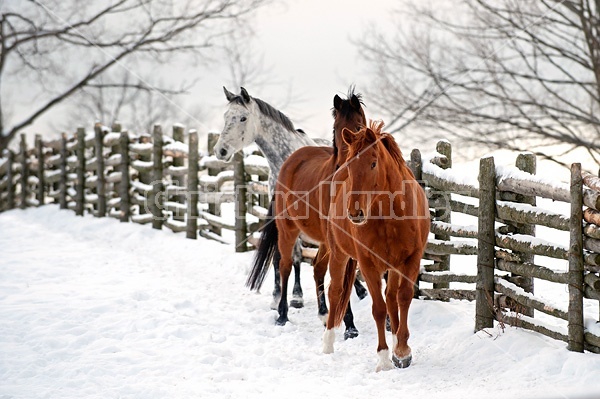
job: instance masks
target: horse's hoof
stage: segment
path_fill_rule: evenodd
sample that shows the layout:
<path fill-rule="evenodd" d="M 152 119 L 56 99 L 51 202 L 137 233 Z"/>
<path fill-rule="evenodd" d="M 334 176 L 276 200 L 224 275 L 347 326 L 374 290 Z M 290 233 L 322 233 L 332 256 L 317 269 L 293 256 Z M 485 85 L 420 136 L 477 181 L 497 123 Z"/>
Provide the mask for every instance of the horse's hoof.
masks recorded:
<path fill-rule="evenodd" d="M 304 306 L 304 302 L 302 297 L 300 297 L 294 296 L 290 302 L 290 306 L 296 308 L 303 308 Z"/>
<path fill-rule="evenodd" d="M 286 317 L 279 317 L 276 321 L 276 325 L 279 326 L 285 326 L 285 324 L 290 320 Z"/>
<path fill-rule="evenodd" d="M 344 338 L 345 340 L 355 338 L 359 335 L 359 333 L 357 329 L 353 327 L 349 328 L 344 332 Z"/>
<path fill-rule="evenodd" d="M 412 353 L 407 356 L 403 358 L 399 358 L 394 354 L 393 353 L 392 358 L 393 364 L 398 368 L 406 368 L 410 366 L 412 361 Z"/>

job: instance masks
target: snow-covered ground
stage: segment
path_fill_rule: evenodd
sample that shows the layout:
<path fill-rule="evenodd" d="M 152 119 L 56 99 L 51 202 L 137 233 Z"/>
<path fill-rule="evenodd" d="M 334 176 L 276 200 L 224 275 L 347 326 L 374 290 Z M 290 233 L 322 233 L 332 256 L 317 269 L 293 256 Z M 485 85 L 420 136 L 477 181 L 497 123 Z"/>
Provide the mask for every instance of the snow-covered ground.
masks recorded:
<path fill-rule="evenodd" d="M 248 291 L 243 285 L 254 253 L 235 254 L 232 247 L 202 239 L 195 241 L 171 233 L 108 219 L 82 218 L 51 205 L 36 209 L 16 210 L 0 214 L 0 398 L 370 398 L 399 397 L 426 398 L 574 398 L 600 397 L 600 355 L 567 352 L 565 344 L 519 328 L 496 328 L 474 334 L 474 304 L 464 301 L 439 302 L 416 300 L 411 307 L 409 319 L 414 360 L 410 368 L 376 373 L 376 334 L 369 300 L 352 299 L 360 337 L 346 342 L 339 331 L 333 356 L 321 354 L 322 325 L 317 316 L 312 267 L 302 268 L 306 308 L 291 309 L 290 322 L 284 328 L 275 326 L 276 312 L 269 309 L 273 277 L 269 277 L 261 294 Z"/>

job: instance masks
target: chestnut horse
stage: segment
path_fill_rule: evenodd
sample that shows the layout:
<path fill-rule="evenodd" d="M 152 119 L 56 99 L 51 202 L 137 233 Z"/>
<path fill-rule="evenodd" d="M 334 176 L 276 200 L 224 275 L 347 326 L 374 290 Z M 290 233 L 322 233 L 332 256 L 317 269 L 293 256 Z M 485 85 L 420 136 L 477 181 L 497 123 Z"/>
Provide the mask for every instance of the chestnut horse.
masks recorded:
<path fill-rule="evenodd" d="M 328 244 L 331 251 L 329 265 L 331 280 L 329 289 L 330 311 L 323 340 L 323 353 L 333 353 L 334 327 L 340 324 L 347 303 L 357 268 L 347 266 L 348 258 L 356 259 L 373 301 L 372 313 L 376 323 L 378 335 L 378 358 L 377 371 L 398 367 L 409 367 L 412 358 L 411 350 L 407 343 L 409 335 L 407 323 L 408 311 L 413 295 L 413 287 L 419 273 L 421 260 L 427 241 L 430 226 L 428 202 L 424 191 L 403 159 L 400 149 L 392 136 L 381 132 L 383 122 L 371 123 L 370 127 L 366 127 L 355 133 L 347 129 L 342 130 L 342 137 L 348 148 L 348 159 L 333 178 L 334 192 L 330 206 L 328 228 Z M 393 340 L 392 362 L 385 337 L 386 307 L 390 318 Z M 382 276 L 388 270 L 388 277 L 385 302 L 382 295 Z"/>
<path fill-rule="evenodd" d="M 269 212 L 269 219 L 262 232 L 261 239 L 253 267 L 246 284 L 255 290 L 260 288 L 267 272 L 269 262 L 278 248 L 281 258 L 280 263 L 281 299 L 279 303 L 277 325 L 284 325 L 288 320 L 287 287 L 292 265 L 292 251 L 296 240 L 301 232 L 321 244 L 313 265 L 319 310 L 319 314 L 324 320 L 328 312 L 325 299 L 324 280 L 329 259 L 329 251 L 325 244 L 330 192 L 329 184 L 333 175 L 338 167 L 345 162 L 346 149 L 340 133 L 345 127 L 356 132 L 367 123 L 359 95 L 354 94 L 351 88 L 348 100 L 343 100 L 338 96 L 334 96 L 334 135 L 333 148 L 306 146 L 295 151 L 283 164 L 280 170 Z M 354 325 L 352 313 L 348 305 L 344 319 L 346 326 L 345 338 L 352 338 L 358 336 L 358 331 Z M 356 262 L 349 261 L 356 269 Z"/>

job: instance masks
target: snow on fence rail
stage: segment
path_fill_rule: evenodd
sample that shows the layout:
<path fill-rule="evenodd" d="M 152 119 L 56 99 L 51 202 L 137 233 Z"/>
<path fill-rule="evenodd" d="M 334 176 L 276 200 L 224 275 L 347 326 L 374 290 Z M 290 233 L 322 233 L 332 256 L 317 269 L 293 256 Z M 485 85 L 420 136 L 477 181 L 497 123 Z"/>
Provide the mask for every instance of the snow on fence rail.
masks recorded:
<path fill-rule="evenodd" d="M 450 143 L 443 141 L 436 146 L 436 153 L 423 160 L 418 150 L 413 150 L 410 163 L 416 177 L 422 182 L 430 199 L 431 231 L 436 237 L 428 241 L 417 295 L 432 299 L 467 299 L 476 301 L 475 330 L 492 327 L 494 320 L 532 330 L 566 342 L 570 350 L 600 352 L 600 337 L 584 329 L 584 298 L 600 301 L 600 178 L 587 174 L 582 174 L 580 164 L 572 164 L 570 184 L 558 183 L 535 176 L 535 156 L 531 154 L 519 154 L 515 167 L 495 166 L 493 157 L 481 158 L 478 176 L 466 176 L 452 170 Z M 534 278 L 565 285 L 569 293 L 569 304 L 562 309 L 534 295 Z M 472 275 L 451 272 L 448 257 L 456 255 L 472 255 L 477 257 L 477 273 Z M 570 233 L 569 243 L 551 243 L 535 237 L 536 225 Z M 536 207 L 537 198 L 546 198 L 571 204 L 571 213 L 566 215 Z M 567 321 L 567 331 L 548 326 L 534 317 L 534 310 Z M 567 271 L 557 271 L 535 263 L 536 255 L 565 261 L 568 265 Z M 477 218 L 477 226 L 452 224 L 451 217 L 460 213 Z M 450 283 L 460 283 L 461 289 L 450 288 Z M 422 283 L 433 283 L 433 288 L 425 288 Z M 465 289 L 464 284 L 474 284 L 473 289 Z"/>
<path fill-rule="evenodd" d="M 250 230 L 257 229 L 256 218 L 243 209 L 252 210 L 254 206 L 266 206 L 268 167 L 253 156 L 247 164 L 243 156 L 238 156 L 233 163 L 227 164 L 199 151 L 197 131 L 191 130 L 187 133 L 188 142 L 184 144 L 184 128 L 176 124 L 172 130 L 172 137 L 163 134 L 161 126 L 155 126 L 152 134 L 135 135 L 124 130 L 117 124 L 109 128 L 96 124 L 90 134 L 80 127 L 73 136 L 64 135 L 57 140 L 43 142 L 40 136 L 36 136 L 34 149 L 28 149 L 22 134 L 19 153 L 7 151 L 0 160 L 0 211 L 14 208 L 59 203 L 61 208 L 74 210 L 77 215 L 91 214 L 98 217 L 108 216 L 141 224 L 150 224 L 157 229 L 165 227 L 175 232 L 186 232 L 186 237 L 194 239 L 199 235 L 225 242 L 221 235 L 222 229 L 236 231 L 236 250 L 241 251 L 247 250 L 246 238 Z M 233 222 L 220 216 L 221 204 L 244 200 L 244 206 L 235 206 L 240 211 Z M 244 195 L 235 196 L 234 179 L 239 192 L 244 185 L 251 187 Z M 217 135 L 209 134 L 209 150 L 215 144 Z M 245 220 L 249 215 L 251 223 Z"/>
<path fill-rule="evenodd" d="M 584 329 L 583 299 L 600 300 L 600 178 L 581 173 L 579 164 L 573 164 L 571 185 L 559 184 L 535 176 L 535 157 L 531 154 L 520 154 L 515 167 L 497 167 L 491 157 L 481 159 L 478 176 L 470 176 L 455 172 L 452 167 L 452 147 L 447 141 L 440 141 L 433 155 L 423 158 L 418 150 L 412 150 L 409 164 L 429 196 L 432 234 L 424 256 L 423 267 L 415 292 L 418 296 L 436 300 L 463 299 L 476 301 L 475 330 L 492 327 L 494 320 L 532 330 L 566 342 L 570 350 L 600 352 L 600 337 Z M 193 239 L 200 236 L 223 241 L 222 230 L 235 230 L 236 251 L 248 249 L 247 239 L 258 227 L 256 220 L 265 219 L 269 199 L 267 183 L 268 167 L 261 156 L 236 154 L 233 163 L 227 164 L 199 151 L 198 134 L 193 130 L 188 131 L 186 145 L 183 126 L 174 125 L 171 136 L 164 135 L 161 126 L 155 126 L 152 134 L 134 135 L 115 124 L 111 129 L 96 124 L 91 134 L 80 128 L 75 135 L 44 143 L 38 135 L 33 149 L 28 149 L 22 134 L 19 153 L 6 152 L 0 160 L 0 211 L 18 207 L 37 206 L 53 202 L 78 213 L 115 217 L 124 222 L 147 223 L 158 229 L 165 227 Z M 568 286 L 570 303 L 564 308 L 546 302 L 534 294 L 534 278 Z M 570 242 L 559 245 L 535 238 L 535 225 L 570 232 Z M 477 273 L 467 274 L 452 271 L 450 265 L 452 256 L 477 256 Z M 571 212 L 569 216 L 536 207 L 537 197 L 571 203 Z M 547 326 L 534 317 L 534 310 L 567 321 L 567 331 Z M 536 263 L 535 256 L 555 258 L 568 263 L 568 271 L 557 271 Z M 221 204 L 238 201 L 234 223 L 221 216 Z M 474 217 L 477 225 L 459 225 L 451 221 L 461 214 Z M 207 146 L 210 151 L 215 145 L 218 135 L 209 133 Z M 306 247 L 302 253 L 310 260 L 317 251 Z"/>

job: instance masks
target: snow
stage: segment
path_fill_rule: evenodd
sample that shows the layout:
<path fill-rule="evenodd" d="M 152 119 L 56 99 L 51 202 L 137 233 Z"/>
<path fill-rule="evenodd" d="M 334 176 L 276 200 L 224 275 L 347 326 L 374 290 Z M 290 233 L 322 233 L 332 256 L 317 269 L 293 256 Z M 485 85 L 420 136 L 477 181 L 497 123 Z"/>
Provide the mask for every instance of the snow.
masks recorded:
<path fill-rule="evenodd" d="M 110 143 L 117 142 L 120 140 L 121 133 L 117 132 L 110 132 L 105 135 L 103 139 L 103 143 L 105 146 Z"/>
<path fill-rule="evenodd" d="M 270 167 L 269 166 L 266 158 L 261 156 L 255 155 L 248 155 L 244 160 L 245 165 L 250 165 L 258 167 L 266 168 Z"/>
<path fill-rule="evenodd" d="M 600 355 L 568 352 L 565 344 L 525 330 L 508 326 L 503 332 L 499 327 L 473 334 L 474 303 L 413 300 L 409 318 L 414 363 L 407 369 L 376 372 L 376 334 L 369 297 L 362 301 L 352 297 L 359 338 L 345 342 L 339 330 L 334 341 L 335 354 L 322 354 L 323 327 L 317 317 L 312 267 L 301 268 L 306 308 L 290 310 L 290 322 L 284 327 L 275 326 L 276 311 L 270 310 L 272 276 L 268 277 L 261 294 L 249 292 L 244 285 L 254 253 L 234 253 L 234 248 L 207 239 L 189 240 L 180 235 L 107 218 L 79 217 L 52 204 L 41 208 L 8 211 L 0 215 L 0 381 L 0 398 L 256 398 L 369 398 L 397 396 L 423 398 L 446 398 L 575 397 L 600 395 L 597 377 L 600 370 Z"/>
<path fill-rule="evenodd" d="M 542 302 L 546 305 L 548 305 L 552 308 L 563 311 L 564 313 L 568 313 L 568 310 L 557 303 L 551 303 L 548 299 L 543 300 L 534 296 L 532 293 L 527 292 L 521 287 L 517 286 L 517 285 L 506 280 L 501 278 L 495 278 L 495 283 L 499 284 L 508 289 L 509 289 L 519 295 Z M 568 333 L 565 331 L 560 331 L 564 334 Z"/>
<path fill-rule="evenodd" d="M 172 142 L 168 144 L 163 147 L 163 151 L 167 151 L 180 152 L 184 154 L 188 154 L 189 146 L 181 142 L 177 141 L 172 141 Z"/>
<path fill-rule="evenodd" d="M 496 173 L 499 178 L 498 183 L 502 182 L 502 180 L 511 178 L 521 180 L 539 183 L 545 185 L 552 187 L 556 189 L 564 190 L 569 191 L 569 185 L 560 181 L 553 179 L 547 178 L 546 175 L 541 176 L 539 175 L 533 175 L 529 173 L 522 171 L 517 168 L 513 166 L 500 165 L 496 165 Z"/>
<path fill-rule="evenodd" d="M 536 237 L 528 236 L 530 235 L 516 234 L 512 234 L 508 236 L 517 241 L 527 244 L 531 247 L 536 246 L 545 246 L 558 249 L 561 249 L 568 252 L 568 245 L 551 242 L 547 240 Z"/>
<path fill-rule="evenodd" d="M 429 162 L 429 159 L 423 159 L 422 172 L 428 173 L 437 177 L 441 179 L 455 183 L 461 185 L 470 186 L 477 190 L 479 189 L 479 183 L 477 179 L 478 175 L 476 174 L 466 174 L 458 173 L 452 168 L 447 169 L 443 169 L 433 163 Z"/>

